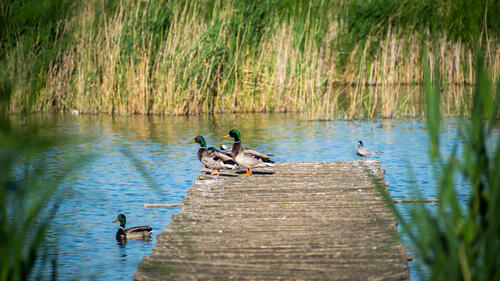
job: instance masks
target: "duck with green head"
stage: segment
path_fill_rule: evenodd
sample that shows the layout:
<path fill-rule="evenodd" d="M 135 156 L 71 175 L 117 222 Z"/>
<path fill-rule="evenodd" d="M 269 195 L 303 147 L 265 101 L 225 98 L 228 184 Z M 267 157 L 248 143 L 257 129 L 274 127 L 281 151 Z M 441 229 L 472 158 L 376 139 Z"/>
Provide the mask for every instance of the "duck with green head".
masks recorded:
<path fill-rule="evenodd" d="M 231 152 L 232 157 L 235 162 L 242 167 L 246 168 L 247 172 L 243 175 L 252 175 L 252 168 L 265 167 L 274 166 L 274 162 L 270 160 L 270 156 L 250 149 L 243 149 L 241 145 L 241 135 L 239 131 L 233 128 L 225 137 L 234 137 L 234 143 Z"/>
<path fill-rule="evenodd" d="M 117 232 L 116 235 L 116 240 L 122 241 L 128 239 L 145 239 L 150 238 L 152 232 L 154 232 L 154 231 L 151 227 L 147 226 L 141 226 L 133 227 L 126 229 L 125 228 L 126 222 L 126 218 L 124 214 L 119 214 L 115 220 L 114 219 L 113 223 L 120 221 L 120 227 Z"/>
<path fill-rule="evenodd" d="M 225 154 L 213 147 L 207 148 L 205 140 L 203 136 L 198 136 L 192 141 L 189 143 L 196 143 L 201 144 L 197 154 L 198 158 L 203 165 L 207 168 L 211 169 L 211 175 L 214 175 L 214 170 L 216 170 L 218 176 L 221 169 L 231 169 L 235 168 L 236 163 L 232 159 L 231 157 Z"/>

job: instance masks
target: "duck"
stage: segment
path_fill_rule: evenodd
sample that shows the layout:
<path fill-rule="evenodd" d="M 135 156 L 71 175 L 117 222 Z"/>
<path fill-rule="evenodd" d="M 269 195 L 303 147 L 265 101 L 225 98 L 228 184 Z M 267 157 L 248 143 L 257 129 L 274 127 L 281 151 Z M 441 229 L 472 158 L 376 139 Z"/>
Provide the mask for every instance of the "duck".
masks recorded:
<path fill-rule="evenodd" d="M 138 226 L 125 229 L 126 222 L 126 218 L 124 214 L 119 214 L 115 220 L 114 219 L 113 223 L 120 221 L 120 227 L 116 233 L 116 240 L 121 241 L 128 239 L 146 239 L 151 237 L 151 235 L 154 231 L 151 227 L 147 226 Z"/>
<path fill-rule="evenodd" d="M 376 154 L 380 154 L 384 152 L 380 151 L 373 151 L 365 147 L 364 146 L 362 140 L 358 141 L 358 145 L 357 149 L 356 154 L 362 157 L 364 157 L 368 158 L 368 157 Z"/>
<path fill-rule="evenodd" d="M 197 153 L 198 158 L 201 163 L 207 168 L 211 168 L 211 176 L 215 175 L 214 174 L 214 170 L 218 171 L 217 172 L 216 176 L 219 176 L 221 169 L 234 169 L 236 165 L 231 156 L 225 154 L 213 147 L 206 148 L 206 142 L 203 136 L 196 136 L 193 141 L 190 141 L 190 143 L 197 143 L 201 145 Z"/>
<path fill-rule="evenodd" d="M 240 132 L 236 129 L 232 129 L 224 138 L 230 137 L 234 137 L 234 143 L 231 151 L 231 155 L 234 161 L 240 166 L 247 169 L 247 171 L 244 175 L 252 175 L 252 168 L 265 167 L 269 167 L 274 166 L 274 162 L 270 158 L 271 156 L 249 149 L 243 149 L 241 145 L 241 136 Z"/>
<path fill-rule="evenodd" d="M 224 144 L 221 144 L 220 147 L 220 151 L 224 153 L 225 154 L 230 156 L 231 154 L 232 147 L 229 146 Z"/>

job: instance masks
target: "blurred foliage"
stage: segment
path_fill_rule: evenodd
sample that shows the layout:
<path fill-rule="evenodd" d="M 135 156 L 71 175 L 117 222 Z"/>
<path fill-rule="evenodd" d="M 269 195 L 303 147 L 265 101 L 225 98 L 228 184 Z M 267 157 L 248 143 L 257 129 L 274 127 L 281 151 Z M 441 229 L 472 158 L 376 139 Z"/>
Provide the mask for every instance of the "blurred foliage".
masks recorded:
<path fill-rule="evenodd" d="M 70 166 L 58 171 L 47 171 L 47 163 L 52 159 L 47 156 L 66 140 L 51 138 L 48 133 L 48 128 L 38 123 L 16 124 L 5 113 L 14 87 L 23 85 L 26 100 L 30 103 L 32 97 L 36 98 L 49 67 L 63 44 L 67 44 L 67 40 L 59 40 L 63 27 L 62 21 L 67 15 L 72 6 L 72 1 L 12 1 L 2 1 L 0 14 L 0 168 L 0 280 L 25 280 L 32 274 L 36 274 L 40 280 L 42 276 L 33 272 L 36 264 L 40 265 L 40 269 L 50 264 L 48 258 L 48 250 L 44 247 L 45 236 L 51 220 L 57 210 L 63 195 L 62 190 L 57 194 L 59 182 L 70 170 Z M 21 68 L 20 61 L 28 62 L 29 68 Z"/>
<path fill-rule="evenodd" d="M 56 279 L 55 259 L 56 255 L 54 247 L 47 247 L 46 242 L 48 229 L 66 193 L 68 187 L 63 184 L 66 178 L 73 176 L 74 172 L 85 162 L 88 156 L 68 157 L 64 152 L 64 148 L 71 144 L 75 144 L 75 138 L 54 137 L 55 125 L 27 116 L 10 118 L 0 109 L 0 260 L 0 280 L 24 280 L 32 278 L 39 280 L 52 278 Z M 53 276 L 47 276 L 47 267 L 52 267 Z"/>
<path fill-rule="evenodd" d="M 500 138 L 497 130 L 494 134 L 494 128 L 498 128 L 500 93 L 500 85 L 497 81 L 495 89 L 489 75 L 486 71 L 480 55 L 478 55 L 473 107 L 468 125 L 459 133 L 459 143 L 446 158 L 440 150 L 440 121 L 441 115 L 439 111 L 439 78 L 431 81 L 428 67 L 425 71 L 425 85 L 427 108 L 427 119 L 430 141 L 430 152 L 437 181 L 436 185 L 439 201 L 436 205 L 430 207 L 423 204 L 416 204 L 410 207 L 410 215 L 407 219 L 400 213 L 396 212 L 405 235 L 409 236 L 411 243 L 415 246 L 417 267 L 423 272 L 429 272 L 429 275 L 423 274 L 422 279 L 439 280 L 500 280 L 500 218 L 498 214 L 500 210 Z M 468 186 L 471 188 L 467 204 L 463 204 L 463 200 L 457 191 Z"/>

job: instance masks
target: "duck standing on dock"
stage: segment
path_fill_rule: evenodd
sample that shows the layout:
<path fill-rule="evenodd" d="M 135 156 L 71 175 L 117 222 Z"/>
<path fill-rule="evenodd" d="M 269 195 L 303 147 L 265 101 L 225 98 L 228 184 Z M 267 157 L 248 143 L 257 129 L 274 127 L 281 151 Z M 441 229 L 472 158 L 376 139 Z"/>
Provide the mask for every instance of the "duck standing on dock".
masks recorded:
<path fill-rule="evenodd" d="M 374 151 L 370 150 L 367 148 L 363 146 L 363 142 L 362 141 L 358 141 L 358 147 L 356 153 L 358 155 L 362 157 L 366 157 L 367 158 L 370 156 L 377 154 L 380 154 L 384 152 L 380 151 Z"/>
<path fill-rule="evenodd" d="M 189 143 L 196 143 L 201 144 L 197 154 L 198 158 L 203 165 L 207 168 L 211 168 L 211 175 L 214 175 L 214 170 L 217 170 L 217 176 L 219 176 L 219 171 L 222 169 L 231 169 L 235 168 L 236 163 L 233 161 L 232 157 L 225 154 L 218 150 L 213 147 L 207 148 L 205 140 L 203 136 L 197 136 L 194 140 Z"/>
<path fill-rule="evenodd" d="M 115 220 L 114 219 L 113 223 L 120 221 L 120 227 L 117 232 L 116 235 L 116 240 L 121 241 L 128 239 L 145 239 L 150 238 L 152 232 L 154 232 L 154 231 L 151 227 L 147 226 L 141 226 L 133 227 L 126 229 L 125 228 L 126 222 L 126 218 L 124 214 L 119 214 Z"/>
<path fill-rule="evenodd" d="M 234 137 L 234 143 L 231 152 L 232 157 L 235 162 L 242 167 L 246 168 L 248 171 L 243 175 L 252 175 L 252 168 L 274 166 L 274 162 L 270 160 L 270 156 L 266 155 L 250 149 L 242 149 L 240 132 L 236 129 L 232 129 L 225 137 Z"/>
<path fill-rule="evenodd" d="M 221 144 L 220 147 L 220 151 L 224 153 L 225 154 L 230 156 L 231 155 L 232 147 L 228 146 L 224 144 Z"/>

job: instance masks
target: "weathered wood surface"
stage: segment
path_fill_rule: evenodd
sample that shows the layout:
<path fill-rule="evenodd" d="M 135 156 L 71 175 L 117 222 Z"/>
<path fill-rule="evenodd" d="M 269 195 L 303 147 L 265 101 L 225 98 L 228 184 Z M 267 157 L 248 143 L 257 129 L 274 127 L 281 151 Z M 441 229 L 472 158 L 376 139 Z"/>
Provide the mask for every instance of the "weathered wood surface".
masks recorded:
<path fill-rule="evenodd" d="M 352 162 L 279 163 L 274 167 L 255 171 L 253 176 L 244 176 L 229 172 L 222 173 L 220 177 L 207 176 L 203 170 L 183 200 L 184 205 L 178 215 L 174 215 L 172 222 L 157 238 L 157 243 L 151 256 L 144 256 L 135 275 L 136 280 L 226 280 L 230 279 L 265 280 L 410 280 L 405 250 L 396 236 L 396 222 L 374 185 L 369 174 L 373 173 L 383 180 L 383 172 L 378 161 L 356 161 Z"/>
<path fill-rule="evenodd" d="M 181 203 L 144 203 L 143 206 L 145 208 L 176 208 L 181 207 L 184 205 Z"/>

